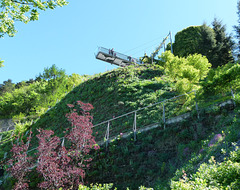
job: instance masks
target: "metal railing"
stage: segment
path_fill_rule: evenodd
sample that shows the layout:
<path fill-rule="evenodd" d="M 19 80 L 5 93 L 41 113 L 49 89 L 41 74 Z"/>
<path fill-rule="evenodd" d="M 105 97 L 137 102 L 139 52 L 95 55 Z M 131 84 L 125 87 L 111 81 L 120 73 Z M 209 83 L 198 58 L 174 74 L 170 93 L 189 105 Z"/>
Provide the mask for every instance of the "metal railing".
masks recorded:
<path fill-rule="evenodd" d="M 114 128 L 111 128 L 111 124 L 115 121 L 131 115 L 133 115 L 133 117 L 131 121 L 133 124 L 132 128 L 133 129 L 125 131 L 128 132 L 132 131 L 134 135 L 134 139 L 136 142 L 136 138 L 138 129 L 143 129 L 144 126 L 140 127 L 138 127 L 137 122 L 137 113 L 142 112 L 140 111 L 146 110 L 155 106 L 161 105 L 158 109 L 161 114 L 161 121 L 163 129 L 166 129 L 167 119 L 169 119 L 169 117 L 166 112 L 168 107 L 167 104 L 170 101 L 179 99 L 182 97 L 187 96 L 193 93 L 194 93 L 195 98 L 194 105 L 192 105 L 192 109 L 193 108 L 193 106 L 197 113 L 197 118 L 199 118 L 199 108 L 198 104 L 196 100 L 196 91 L 192 91 L 185 94 L 180 95 L 154 103 L 149 105 L 135 110 L 124 114 L 105 121 L 104 121 L 93 126 L 93 130 L 101 131 L 104 128 L 102 127 L 98 129 L 96 128 L 102 125 L 107 125 L 107 128 L 105 128 L 105 132 L 102 131 L 104 135 L 104 136 L 97 137 L 97 135 L 95 136 L 97 139 L 96 141 L 101 143 L 102 142 L 106 143 L 106 148 L 110 142 L 110 139 L 114 139 L 119 135 L 116 136 L 116 131 L 114 131 Z M 234 99 L 234 94 L 232 90 L 231 93 L 231 98 L 228 99 Z M 38 148 L 34 148 L 28 151 L 26 152 L 30 152 L 37 149 Z M 59 139 L 62 140 L 62 144 L 64 144 L 64 137 L 63 137 Z M 111 134 L 113 134 L 113 137 L 111 138 Z M 159 109 L 161 106 L 161 110 Z M 7 153 L 6 155 L 3 157 L 6 157 Z M 2 138 L 1 135 L 0 138 Z M 100 140 L 103 139 L 102 141 Z"/>
<path fill-rule="evenodd" d="M 98 47 L 98 53 L 100 52 L 110 56 L 118 58 L 124 60 L 128 62 L 133 62 L 139 64 L 141 64 L 141 61 L 138 59 L 134 58 L 130 56 L 125 55 L 121 53 L 115 51 L 111 49 L 109 49 L 102 47 Z"/>

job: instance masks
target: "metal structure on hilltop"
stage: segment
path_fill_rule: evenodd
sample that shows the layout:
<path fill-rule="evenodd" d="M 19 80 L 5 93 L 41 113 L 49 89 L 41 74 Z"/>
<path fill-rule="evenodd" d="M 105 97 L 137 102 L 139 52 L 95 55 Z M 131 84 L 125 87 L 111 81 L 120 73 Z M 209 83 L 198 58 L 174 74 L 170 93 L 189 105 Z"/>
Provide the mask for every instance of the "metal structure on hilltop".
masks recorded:
<path fill-rule="evenodd" d="M 97 59 L 113 64 L 118 66 L 123 67 L 134 64 L 139 64 L 144 63 L 139 59 L 137 59 L 133 57 L 117 52 L 112 48 L 113 49 L 108 49 L 103 47 L 98 47 L 98 50 L 96 54 L 95 55 L 96 59 Z M 151 55 L 152 60 L 152 64 L 154 59 L 154 58 L 159 52 L 162 47 L 164 47 L 164 52 L 165 50 L 165 46 L 166 40 L 170 37 L 171 48 L 171 52 L 173 52 L 172 45 L 171 31 L 166 37 L 165 37 L 161 43 Z"/>
<path fill-rule="evenodd" d="M 137 59 L 130 56 L 125 55 L 121 53 L 117 52 L 112 49 L 108 49 L 103 47 L 98 47 L 98 51 L 96 55 L 95 54 L 96 58 L 97 59 L 113 64 L 118 66 L 123 67 L 130 65 L 134 63 L 139 64 L 141 63 L 141 61 Z"/>
<path fill-rule="evenodd" d="M 162 47 L 164 47 L 164 52 L 165 50 L 165 44 L 168 38 L 170 38 L 171 49 L 171 53 L 173 53 L 172 42 L 171 32 L 169 32 L 169 34 L 164 38 L 162 42 L 151 55 L 152 60 L 152 64 L 155 57 L 159 52 Z"/>

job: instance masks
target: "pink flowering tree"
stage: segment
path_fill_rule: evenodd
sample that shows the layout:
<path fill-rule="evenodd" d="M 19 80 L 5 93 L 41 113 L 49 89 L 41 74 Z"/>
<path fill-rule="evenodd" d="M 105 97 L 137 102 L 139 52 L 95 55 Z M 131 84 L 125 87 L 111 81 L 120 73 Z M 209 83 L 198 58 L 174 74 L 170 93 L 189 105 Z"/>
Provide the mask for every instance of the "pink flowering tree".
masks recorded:
<path fill-rule="evenodd" d="M 61 152 L 60 144 L 61 144 L 60 138 L 56 136 L 53 136 L 54 132 L 50 130 L 48 130 L 38 129 L 39 133 L 37 136 L 38 140 L 39 138 L 38 154 L 37 152 L 38 157 L 37 170 L 40 174 L 42 174 L 44 181 L 38 185 L 40 188 L 49 189 L 59 188 L 63 186 L 64 182 L 63 183 L 64 174 L 65 176 L 64 169 L 65 163 L 62 165 L 61 161 L 63 156 L 65 158 L 66 154 L 62 155 L 60 154 Z"/>
<path fill-rule="evenodd" d="M 77 107 L 76 109 L 74 105 L 69 104 L 68 105 L 72 110 L 72 112 L 66 115 L 66 116 L 71 123 L 71 127 L 65 137 L 70 141 L 71 145 L 70 149 L 69 150 L 69 155 L 73 161 L 72 164 L 76 167 L 75 170 L 78 171 L 78 175 L 75 176 L 73 184 L 77 185 L 77 186 L 81 183 L 83 183 L 83 180 L 85 176 L 85 170 L 89 168 L 89 163 L 92 159 L 89 153 L 94 147 L 95 150 L 100 148 L 96 144 L 94 136 L 91 134 L 93 133 L 92 128 L 93 127 L 92 120 L 93 119 L 89 112 L 93 109 L 92 105 L 88 103 L 84 103 L 80 101 L 77 101 Z M 80 114 L 76 111 L 79 110 Z"/>
<path fill-rule="evenodd" d="M 99 147 L 95 145 L 96 143 L 92 134 L 92 117 L 89 112 L 93 108 L 91 104 L 85 104 L 79 101 L 77 102 L 80 108 L 75 109 L 73 105 L 68 105 L 73 111 L 66 116 L 71 123 L 71 127 L 66 133 L 65 138 L 70 142 L 71 146 L 67 149 L 58 137 L 54 136 L 54 132 L 50 130 L 39 130 L 40 134 L 36 136 L 39 138 L 38 157 L 38 162 L 37 171 L 41 173 L 44 179 L 44 181 L 38 185 L 40 188 L 49 189 L 56 189 L 60 188 L 67 189 L 78 189 L 79 184 L 83 184 L 83 182 L 85 175 L 85 170 L 89 168 L 89 163 L 92 159 L 89 153 L 93 148 L 98 149 Z M 77 113 L 77 109 L 80 111 L 80 114 Z"/>
<path fill-rule="evenodd" d="M 13 178 L 14 178 L 18 181 L 15 183 L 14 190 L 18 190 L 27 189 L 29 188 L 27 177 L 28 171 L 29 173 L 31 169 L 29 169 L 33 166 L 32 162 L 32 158 L 27 156 L 27 151 L 28 151 L 31 138 L 31 133 L 30 131 L 30 135 L 27 139 L 27 143 L 24 143 L 22 139 L 21 142 L 17 142 L 17 144 L 14 144 L 11 150 L 12 154 L 12 157 L 8 161 L 9 168 L 6 170 L 9 171 Z"/>
<path fill-rule="evenodd" d="M 8 162 L 9 166 L 8 170 L 17 181 L 14 188 L 17 189 L 28 189 L 28 185 L 27 174 L 34 165 L 37 166 L 37 170 L 43 178 L 43 182 L 38 185 L 42 189 L 57 189 L 62 188 L 63 190 L 68 189 L 78 189 L 79 184 L 82 184 L 85 177 L 85 172 L 89 167 L 90 162 L 92 159 L 89 153 L 93 149 L 97 149 L 100 147 L 96 143 L 94 137 L 92 134 L 92 117 L 89 112 L 94 108 L 91 104 L 86 104 L 78 100 L 76 108 L 71 104 L 67 104 L 73 111 L 66 115 L 72 126 L 65 132 L 66 134 L 62 141 L 59 137 L 55 136 L 53 130 L 47 130 L 39 129 L 37 137 L 39 140 L 38 153 L 36 153 L 37 157 L 37 163 L 31 161 L 27 154 L 31 138 L 31 132 L 26 145 L 22 142 L 12 146 L 13 157 Z M 65 147 L 63 144 L 65 138 L 68 142 L 69 146 Z"/>

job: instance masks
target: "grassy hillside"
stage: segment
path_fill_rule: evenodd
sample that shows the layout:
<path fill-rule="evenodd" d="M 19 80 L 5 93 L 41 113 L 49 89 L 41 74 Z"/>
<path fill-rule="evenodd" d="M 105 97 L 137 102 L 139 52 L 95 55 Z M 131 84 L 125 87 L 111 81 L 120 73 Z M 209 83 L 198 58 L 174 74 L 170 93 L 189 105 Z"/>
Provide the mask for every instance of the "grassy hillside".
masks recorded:
<path fill-rule="evenodd" d="M 238 137 L 239 115 L 239 94 L 235 93 L 237 107 L 233 111 L 233 106 L 222 108 L 216 104 L 232 98 L 229 86 L 219 80 L 221 76 L 232 75 L 238 76 L 238 67 L 228 66 L 222 70 L 212 71 L 204 81 L 210 66 L 204 57 L 196 55 L 183 58 L 175 57 L 168 52 L 161 57 L 159 62 L 155 64 L 134 65 L 85 78 L 73 90 L 68 92 L 57 104 L 55 96 L 53 107 L 33 121 L 28 123 L 18 125 L 14 133 L 23 132 L 25 140 L 30 128 L 33 133 L 31 148 L 35 148 L 38 143 L 35 136 L 38 128 L 52 129 L 58 137 L 64 136 L 64 132 L 70 125 L 65 116 L 70 110 L 66 104 L 74 104 L 79 100 L 90 103 L 94 106 L 92 113 L 94 118 L 93 123 L 97 124 L 120 115 L 167 99 L 171 100 L 164 102 L 166 119 L 174 117 L 188 112 L 192 116 L 182 122 L 170 125 L 166 125 L 166 129 L 163 128 L 163 103 L 137 112 L 137 129 L 142 128 L 150 124 L 157 123 L 159 127 L 151 131 L 137 134 L 137 141 L 133 141 L 133 135 L 125 139 L 120 137 L 112 143 L 106 151 L 104 145 L 101 150 L 95 153 L 92 169 L 88 172 L 87 181 L 95 183 L 113 183 L 121 189 L 128 187 L 135 189 L 141 185 L 158 188 L 170 188 L 170 179 L 176 174 L 174 179 L 181 177 L 182 173 L 177 171 L 183 167 L 186 172 L 193 173 L 197 168 L 192 166 L 208 159 L 209 155 L 214 154 L 210 148 L 208 151 L 207 142 L 216 134 L 222 134 L 227 142 L 236 141 Z M 118 120 L 111 122 L 110 136 L 115 136 L 132 130 L 133 124 L 133 113 Z M 10 149 L 12 140 L 11 131 L 2 133 L 4 141 L 1 145 L 0 155 L 2 159 Z M 103 140 L 107 125 L 103 124 L 93 129 L 97 141 Z M 231 77 L 231 85 L 234 90 L 239 90 L 238 77 Z M 176 99 L 171 99 L 175 96 L 192 91 L 197 89 L 196 93 L 191 93 Z M 203 154 L 198 153 L 203 148 Z M 198 109 L 196 111 L 196 101 Z M 36 185 L 34 181 L 32 187 Z"/>
<path fill-rule="evenodd" d="M 120 189 L 125 189 L 130 186 L 133 190 L 142 185 L 156 189 L 170 189 L 170 178 L 177 180 L 183 176 L 183 169 L 189 176 L 197 170 L 200 163 L 208 161 L 212 155 L 219 155 L 223 146 L 227 151 L 231 150 L 230 143 L 239 140 L 240 125 L 239 114 L 239 107 L 234 110 L 232 106 L 219 109 L 215 106 L 211 108 L 201 110 L 200 119 L 193 115 L 188 119 L 182 122 L 170 125 L 163 131 L 160 127 L 150 131 L 137 134 L 137 141 L 135 142 L 132 135 L 126 139 L 120 137 L 111 144 L 107 150 L 104 147 L 97 153 L 87 180 L 91 183 L 114 183 Z M 216 134 L 221 134 L 225 137 L 211 147 L 208 146 L 210 141 Z"/>

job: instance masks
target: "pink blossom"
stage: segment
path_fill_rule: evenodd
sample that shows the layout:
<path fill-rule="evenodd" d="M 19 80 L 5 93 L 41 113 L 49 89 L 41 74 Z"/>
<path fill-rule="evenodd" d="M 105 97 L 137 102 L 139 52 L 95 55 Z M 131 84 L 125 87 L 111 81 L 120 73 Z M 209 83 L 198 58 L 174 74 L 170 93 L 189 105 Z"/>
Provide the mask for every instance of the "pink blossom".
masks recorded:
<path fill-rule="evenodd" d="M 75 106 L 72 104 L 68 104 L 66 105 L 70 108 L 73 108 Z"/>

